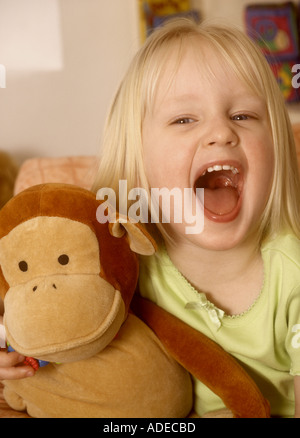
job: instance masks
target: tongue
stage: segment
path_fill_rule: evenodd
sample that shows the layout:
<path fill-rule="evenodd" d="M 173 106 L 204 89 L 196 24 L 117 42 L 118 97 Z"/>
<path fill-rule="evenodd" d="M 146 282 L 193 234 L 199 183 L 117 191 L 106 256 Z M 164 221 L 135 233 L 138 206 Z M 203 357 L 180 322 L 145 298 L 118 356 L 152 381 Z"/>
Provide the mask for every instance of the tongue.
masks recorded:
<path fill-rule="evenodd" d="M 216 215 L 225 215 L 231 213 L 236 206 L 239 198 L 239 195 L 237 187 L 239 178 L 238 174 L 234 174 L 230 171 L 226 171 L 213 172 L 208 172 L 197 181 L 197 187 L 201 187 L 204 188 L 204 205 L 207 210 Z"/>
<path fill-rule="evenodd" d="M 205 188 L 204 193 L 204 204 L 206 209 L 213 213 L 217 215 L 224 215 L 230 213 L 234 209 L 237 204 L 239 196 L 236 188 L 229 186 L 227 187 L 220 187 L 215 189 Z"/>

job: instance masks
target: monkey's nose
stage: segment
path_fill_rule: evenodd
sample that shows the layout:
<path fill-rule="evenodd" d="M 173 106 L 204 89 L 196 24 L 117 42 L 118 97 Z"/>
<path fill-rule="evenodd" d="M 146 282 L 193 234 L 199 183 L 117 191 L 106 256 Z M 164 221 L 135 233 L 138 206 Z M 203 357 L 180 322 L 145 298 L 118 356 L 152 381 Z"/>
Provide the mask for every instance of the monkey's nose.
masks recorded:
<path fill-rule="evenodd" d="M 37 290 L 38 286 L 37 285 L 33 287 L 33 291 L 35 292 Z M 58 289 L 57 288 L 55 284 L 52 284 L 52 286 L 54 289 Z"/>

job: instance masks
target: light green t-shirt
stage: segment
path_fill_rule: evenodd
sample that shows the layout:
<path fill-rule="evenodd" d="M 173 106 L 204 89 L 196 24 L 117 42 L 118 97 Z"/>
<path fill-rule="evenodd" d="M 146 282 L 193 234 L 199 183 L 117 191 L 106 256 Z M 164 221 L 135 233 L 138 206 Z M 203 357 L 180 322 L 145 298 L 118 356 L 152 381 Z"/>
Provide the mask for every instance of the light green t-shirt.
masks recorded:
<path fill-rule="evenodd" d="M 293 375 L 300 375 L 300 241 L 292 235 L 283 235 L 262 247 L 262 254 L 264 265 L 264 283 L 260 296 L 248 311 L 236 316 L 228 316 L 208 301 L 205 295 L 196 291 L 174 266 L 164 248 L 160 249 L 155 256 L 141 258 L 139 287 L 141 295 L 153 301 L 191 326 L 200 331 L 215 341 L 239 360 L 256 382 L 264 395 L 270 402 L 272 415 L 285 417 L 294 416 L 294 398 Z M 222 400 L 200 382 L 195 379 L 195 410 L 200 415 L 224 407 Z"/>

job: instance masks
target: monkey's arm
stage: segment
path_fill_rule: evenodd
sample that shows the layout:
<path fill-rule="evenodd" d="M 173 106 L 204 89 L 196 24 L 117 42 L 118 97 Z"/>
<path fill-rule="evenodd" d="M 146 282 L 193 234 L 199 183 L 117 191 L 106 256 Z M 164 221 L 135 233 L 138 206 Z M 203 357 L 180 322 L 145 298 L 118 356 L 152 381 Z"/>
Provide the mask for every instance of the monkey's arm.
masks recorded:
<path fill-rule="evenodd" d="M 175 359 L 196 378 L 202 382 L 223 400 L 224 404 L 230 409 L 236 418 L 265 418 L 270 416 L 269 404 L 264 398 L 256 384 L 238 362 L 228 353 L 212 340 L 183 322 L 155 304 L 135 294 L 132 307 L 137 316 L 141 318 L 156 334 L 171 356 Z"/>

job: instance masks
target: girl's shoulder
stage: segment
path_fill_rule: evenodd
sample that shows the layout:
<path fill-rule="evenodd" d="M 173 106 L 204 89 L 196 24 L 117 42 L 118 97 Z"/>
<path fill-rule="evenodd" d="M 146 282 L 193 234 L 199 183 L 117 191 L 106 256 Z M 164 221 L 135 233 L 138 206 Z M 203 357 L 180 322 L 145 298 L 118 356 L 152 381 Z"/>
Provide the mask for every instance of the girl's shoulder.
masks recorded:
<path fill-rule="evenodd" d="M 300 267 L 300 240 L 295 234 L 291 233 L 284 233 L 279 235 L 275 238 L 267 242 L 262 245 L 262 253 L 264 257 L 268 256 L 273 258 L 277 258 L 283 261 L 284 260 L 288 263 Z"/>

